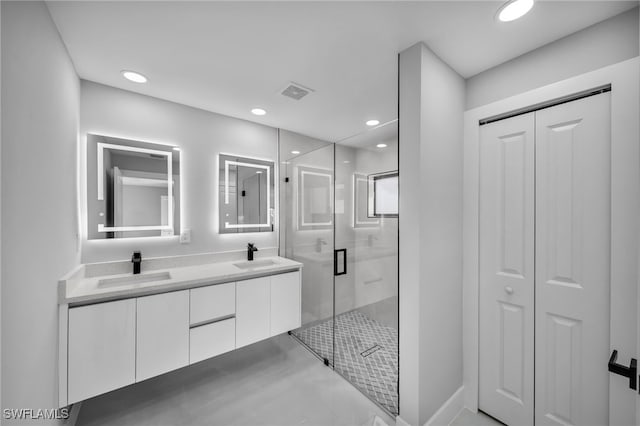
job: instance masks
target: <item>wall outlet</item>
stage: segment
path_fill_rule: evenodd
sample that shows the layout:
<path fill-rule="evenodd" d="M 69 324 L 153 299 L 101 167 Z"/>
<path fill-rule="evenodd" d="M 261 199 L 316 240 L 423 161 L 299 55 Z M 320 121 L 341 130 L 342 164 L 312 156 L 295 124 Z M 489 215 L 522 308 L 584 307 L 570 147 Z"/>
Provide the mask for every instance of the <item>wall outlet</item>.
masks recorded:
<path fill-rule="evenodd" d="M 180 235 L 180 244 L 189 244 L 191 241 L 191 231 L 190 229 L 186 229 L 182 231 Z"/>

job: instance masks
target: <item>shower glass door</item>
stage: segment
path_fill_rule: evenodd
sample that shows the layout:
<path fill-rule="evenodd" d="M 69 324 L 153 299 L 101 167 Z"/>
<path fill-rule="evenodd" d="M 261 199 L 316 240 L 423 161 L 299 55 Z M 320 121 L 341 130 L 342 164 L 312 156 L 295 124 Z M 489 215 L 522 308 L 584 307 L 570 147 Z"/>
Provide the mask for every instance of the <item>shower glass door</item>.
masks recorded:
<path fill-rule="evenodd" d="M 292 332 L 295 337 L 328 365 L 333 365 L 334 341 L 333 319 L 334 313 L 334 213 L 334 144 L 316 140 L 280 129 L 280 215 L 281 227 L 280 244 L 281 256 L 303 263 L 301 300 L 302 310 L 302 327 Z"/>
<path fill-rule="evenodd" d="M 334 343 L 334 369 L 371 399 L 395 417 L 399 413 L 398 394 L 398 187 L 397 123 L 393 122 L 339 142 L 335 147 L 335 249 L 346 249 L 346 273 L 334 277 L 335 294 Z M 343 267 L 338 258 L 340 273 Z"/>
<path fill-rule="evenodd" d="M 393 122 L 334 144 L 320 141 L 290 132 L 280 130 L 280 255 L 302 262 L 302 327 L 292 332 L 293 336 L 373 401 L 393 416 L 398 415 L 398 196 L 397 122 Z"/>

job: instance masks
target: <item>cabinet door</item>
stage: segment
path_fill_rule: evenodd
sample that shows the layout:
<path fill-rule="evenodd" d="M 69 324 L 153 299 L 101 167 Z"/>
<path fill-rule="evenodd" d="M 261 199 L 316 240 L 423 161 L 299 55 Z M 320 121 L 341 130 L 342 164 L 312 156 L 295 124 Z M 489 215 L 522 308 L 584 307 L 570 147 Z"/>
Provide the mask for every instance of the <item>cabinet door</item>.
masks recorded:
<path fill-rule="evenodd" d="M 236 347 L 238 348 L 270 337 L 270 277 L 264 277 L 237 282 L 236 287 Z"/>
<path fill-rule="evenodd" d="M 292 272 L 284 274 L 271 276 L 270 325 L 270 335 L 273 336 L 288 331 L 292 330 L 301 326 L 301 310 L 300 287 L 300 272 Z"/>
<path fill-rule="evenodd" d="M 68 403 L 71 404 L 134 383 L 135 379 L 135 327 L 136 305 L 134 299 L 103 303 L 69 309 L 68 372 Z"/>
<path fill-rule="evenodd" d="M 136 382 L 188 365 L 189 359 L 189 290 L 182 291 L 137 298 L 137 336 L 136 359 Z"/>

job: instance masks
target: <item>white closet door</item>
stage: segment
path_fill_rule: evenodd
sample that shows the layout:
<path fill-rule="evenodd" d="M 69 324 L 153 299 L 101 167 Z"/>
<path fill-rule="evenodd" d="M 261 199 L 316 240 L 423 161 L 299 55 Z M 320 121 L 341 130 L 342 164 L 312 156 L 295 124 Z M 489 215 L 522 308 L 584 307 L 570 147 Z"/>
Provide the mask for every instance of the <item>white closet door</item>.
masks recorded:
<path fill-rule="evenodd" d="M 480 176 L 480 323 L 479 408 L 509 425 L 528 425 L 533 423 L 534 381 L 533 375 L 534 357 L 534 112 L 482 126 L 480 144 L 481 165 Z"/>
<path fill-rule="evenodd" d="M 536 113 L 536 384 L 536 424 L 563 425 L 608 425 L 609 375 L 606 368 L 609 355 L 610 242 L 611 236 L 610 97 L 607 93 L 541 110 Z"/>

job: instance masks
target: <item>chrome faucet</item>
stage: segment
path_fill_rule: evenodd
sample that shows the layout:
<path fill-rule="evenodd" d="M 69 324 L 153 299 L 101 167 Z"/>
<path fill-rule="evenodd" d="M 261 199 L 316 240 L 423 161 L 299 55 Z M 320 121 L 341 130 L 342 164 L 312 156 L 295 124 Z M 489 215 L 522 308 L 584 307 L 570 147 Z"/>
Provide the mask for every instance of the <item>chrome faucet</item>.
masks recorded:
<path fill-rule="evenodd" d="M 253 261 L 254 259 L 253 260 L 254 254 L 252 253 L 259 250 L 257 249 L 259 248 L 255 247 L 254 243 L 248 243 L 247 250 L 247 260 L 249 261 Z"/>
<path fill-rule="evenodd" d="M 317 238 L 315 245 L 315 251 L 318 253 L 320 253 L 322 249 L 322 245 L 326 245 L 327 243 L 324 239 L 320 238 Z"/>
<path fill-rule="evenodd" d="M 139 251 L 134 251 L 132 256 L 131 261 L 133 264 L 133 274 L 139 274 L 141 270 L 141 265 L 142 259 L 141 252 Z"/>

